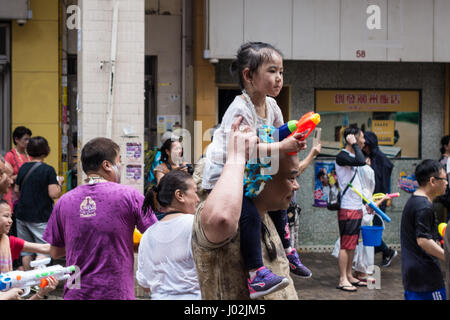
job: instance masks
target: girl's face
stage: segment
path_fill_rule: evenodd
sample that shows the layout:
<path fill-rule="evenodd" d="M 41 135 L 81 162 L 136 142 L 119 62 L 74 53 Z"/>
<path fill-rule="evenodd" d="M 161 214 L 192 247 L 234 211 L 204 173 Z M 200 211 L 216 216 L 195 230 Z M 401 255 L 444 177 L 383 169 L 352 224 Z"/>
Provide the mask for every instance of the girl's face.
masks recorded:
<path fill-rule="evenodd" d="M 12 217 L 11 208 L 6 204 L 1 204 L 0 207 L 0 235 L 9 233 L 12 223 Z"/>
<path fill-rule="evenodd" d="M 256 91 L 262 94 L 274 97 L 278 96 L 282 88 L 283 84 L 283 60 L 281 56 L 277 53 L 273 52 L 270 60 L 263 63 L 251 77 L 250 86 Z"/>

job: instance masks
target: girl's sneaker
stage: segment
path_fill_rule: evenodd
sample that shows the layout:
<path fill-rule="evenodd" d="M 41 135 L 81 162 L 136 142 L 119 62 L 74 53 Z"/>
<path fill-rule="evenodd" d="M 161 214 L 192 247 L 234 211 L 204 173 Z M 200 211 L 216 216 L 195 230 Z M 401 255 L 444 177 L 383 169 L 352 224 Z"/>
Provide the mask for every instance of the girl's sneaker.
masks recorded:
<path fill-rule="evenodd" d="M 248 279 L 248 286 L 250 294 L 250 299 L 255 299 L 268 294 L 282 289 L 289 285 L 289 281 L 286 277 L 281 277 L 273 273 L 267 267 L 263 266 L 256 271 L 256 275 L 251 279 Z"/>
<path fill-rule="evenodd" d="M 287 259 L 288 257 L 291 272 L 303 278 L 309 278 L 312 276 L 312 272 L 306 267 L 302 264 L 300 260 L 297 252 L 295 248 L 288 254 L 287 255 Z"/>

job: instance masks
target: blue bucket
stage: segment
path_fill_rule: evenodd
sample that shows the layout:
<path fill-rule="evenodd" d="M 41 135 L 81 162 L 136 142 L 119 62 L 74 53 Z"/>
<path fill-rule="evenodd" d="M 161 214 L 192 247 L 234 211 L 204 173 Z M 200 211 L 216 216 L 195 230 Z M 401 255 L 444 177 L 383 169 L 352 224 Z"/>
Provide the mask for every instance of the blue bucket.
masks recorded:
<path fill-rule="evenodd" d="M 362 235 L 363 243 L 364 246 L 380 246 L 381 244 L 382 239 L 382 235 L 384 228 L 383 226 L 361 226 Z"/>

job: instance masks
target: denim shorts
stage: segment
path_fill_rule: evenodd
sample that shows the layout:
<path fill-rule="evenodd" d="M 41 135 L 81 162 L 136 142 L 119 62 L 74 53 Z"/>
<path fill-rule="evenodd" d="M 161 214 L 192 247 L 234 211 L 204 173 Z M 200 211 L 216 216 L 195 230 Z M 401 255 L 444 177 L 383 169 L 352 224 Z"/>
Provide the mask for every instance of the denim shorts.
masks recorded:
<path fill-rule="evenodd" d="M 17 225 L 17 237 L 22 239 L 28 242 L 45 244 L 47 242 L 43 240 L 42 236 L 45 230 L 47 222 L 39 223 L 28 222 L 17 219 L 16 221 Z M 20 256 L 30 256 L 35 254 L 31 253 L 22 251 Z M 43 254 L 38 254 L 41 255 Z"/>

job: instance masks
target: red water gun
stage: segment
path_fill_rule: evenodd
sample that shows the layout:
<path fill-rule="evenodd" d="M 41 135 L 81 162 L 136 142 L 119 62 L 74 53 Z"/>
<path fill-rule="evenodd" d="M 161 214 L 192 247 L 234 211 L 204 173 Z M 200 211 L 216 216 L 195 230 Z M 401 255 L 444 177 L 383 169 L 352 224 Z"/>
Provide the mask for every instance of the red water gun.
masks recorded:
<path fill-rule="evenodd" d="M 296 129 L 287 137 L 289 137 L 297 133 L 302 133 L 303 135 L 298 139 L 301 141 L 305 140 L 314 130 L 319 122 L 320 122 L 320 115 L 312 111 L 303 115 L 298 121 L 296 125 Z M 289 152 L 291 153 L 287 153 L 290 155 L 297 154 L 294 152 Z"/>
<path fill-rule="evenodd" d="M 291 136 L 297 133 L 298 132 L 303 133 L 303 136 L 299 139 L 304 141 L 315 128 L 320 121 L 320 115 L 312 111 L 303 115 L 298 121 L 296 125 L 297 126 L 296 130 L 292 132 L 289 136 Z"/>

